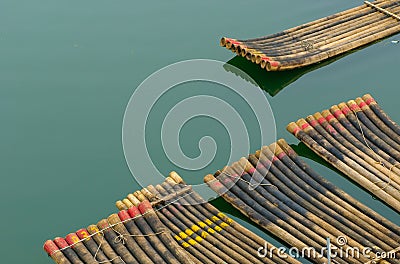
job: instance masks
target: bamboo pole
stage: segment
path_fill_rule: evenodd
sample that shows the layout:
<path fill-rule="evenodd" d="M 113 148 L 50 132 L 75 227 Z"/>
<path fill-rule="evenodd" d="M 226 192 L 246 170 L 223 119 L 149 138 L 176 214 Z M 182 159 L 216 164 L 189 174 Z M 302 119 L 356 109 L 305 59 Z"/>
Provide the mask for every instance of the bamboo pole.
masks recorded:
<path fill-rule="evenodd" d="M 356 155 L 354 152 L 350 151 L 345 147 L 339 143 L 333 140 L 330 141 L 320 134 L 304 119 L 300 119 L 300 120 L 296 122 L 299 127 L 304 127 L 303 131 L 307 133 L 310 137 L 327 150 L 338 158 L 345 162 L 355 170 L 364 175 L 371 173 L 378 177 L 375 182 L 382 182 L 382 188 L 386 185 L 387 179 L 392 176 L 391 171 L 382 166 L 375 161 L 371 159 L 370 162 L 365 161 L 364 159 Z M 394 194 L 398 194 L 400 200 L 400 185 L 394 181 L 392 185 Z M 347 163 L 345 158 L 351 159 L 361 166 L 353 167 L 351 163 Z"/>
<path fill-rule="evenodd" d="M 60 237 L 56 237 L 53 241 L 57 246 L 63 252 L 64 256 L 68 258 L 69 261 L 73 264 L 84 264 L 80 259 L 78 255 L 76 254 L 74 250 L 70 248 L 68 244 L 65 240 L 65 239 Z"/>
<path fill-rule="evenodd" d="M 194 200 L 200 203 L 205 209 L 205 210 L 209 211 L 212 216 L 217 216 L 235 230 L 232 232 L 240 238 L 247 237 L 258 244 L 254 247 L 258 249 L 261 246 L 267 245 L 267 249 L 268 248 L 272 249 L 272 252 L 278 249 L 275 247 L 244 227 L 222 213 L 217 209 L 209 203 L 203 200 L 196 192 L 192 192 L 190 196 L 192 196 Z M 176 184 L 185 184 L 182 178 L 176 173 L 172 172 L 169 177 L 174 180 Z M 283 254 L 285 260 L 289 263 L 294 264 L 298 264 L 299 262 L 293 258 L 286 254 Z M 274 253 L 271 258 L 279 263 L 280 257 L 276 258 Z M 214 219 L 213 217 L 210 218 Z"/>
<path fill-rule="evenodd" d="M 346 23 L 342 25 L 336 30 L 333 28 L 322 34 L 318 34 L 315 36 L 310 36 L 305 39 L 300 39 L 293 43 L 286 44 L 282 46 L 268 47 L 260 46 L 258 51 L 262 54 L 268 54 L 268 58 L 271 60 L 287 59 L 291 57 L 301 57 L 302 55 L 306 55 L 314 50 L 317 51 L 337 45 L 338 41 L 357 39 L 357 37 L 378 31 L 389 23 L 395 24 L 392 18 L 382 15 L 378 16 L 374 15 L 374 19 L 367 17 L 360 21 L 350 21 L 356 26 L 352 26 L 351 23 Z M 254 61 L 258 64 L 262 58 L 260 54 Z M 400 7 L 396 7 L 396 12 L 400 11 Z M 375 25 L 375 27 L 371 27 L 371 25 Z M 377 28 L 378 30 L 372 31 Z"/>
<path fill-rule="evenodd" d="M 359 97 L 355 99 L 355 101 L 369 120 L 371 120 L 383 133 L 387 134 L 390 138 L 398 143 L 400 143 L 399 134 L 397 133 L 384 123 L 373 111 L 366 103 L 362 98 Z"/>
<path fill-rule="evenodd" d="M 97 244 L 99 246 L 99 250 L 101 249 L 109 260 L 114 264 L 126 264 L 123 260 L 114 250 L 105 238 L 104 233 L 99 231 L 98 227 L 95 225 L 91 225 L 87 227 L 87 231 L 91 234 L 93 239 Z"/>
<path fill-rule="evenodd" d="M 360 131 L 355 128 L 345 117 L 342 110 L 339 109 L 338 106 L 332 106 L 330 110 L 325 110 L 321 112 L 322 116 L 344 137 L 350 142 L 351 142 L 361 149 L 367 149 L 372 148 L 368 152 L 372 156 L 376 156 L 372 153 L 375 153 L 381 157 L 385 160 L 393 164 L 397 162 L 396 159 L 387 154 L 385 150 L 388 146 L 384 144 L 379 146 L 373 142 L 364 137 Z M 346 111 L 348 109 L 342 108 Z M 334 114 L 336 113 L 336 119 Z"/>
<path fill-rule="evenodd" d="M 344 138 L 332 127 L 327 127 L 329 125 L 325 118 L 320 114 L 321 125 L 314 116 L 308 116 L 306 119 L 309 124 L 321 135 L 325 138 L 334 146 L 339 149 L 343 153 L 350 157 L 356 156 L 355 160 L 361 159 L 360 163 L 365 164 L 365 162 L 369 164 L 363 167 L 367 168 L 370 166 L 378 170 L 386 175 L 382 178 L 387 182 L 387 177 L 393 176 L 393 170 L 390 170 L 391 166 L 390 163 L 379 160 L 379 162 L 375 159 L 367 155 L 367 153 L 359 149 L 349 142 Z M 321 127 L 323 123 L 326 127 L 327 128 Z M 399 185 L 400 181 L 397 181 L 397 185 Z"/>
<path fill-rule="evenodd" d="M 309 246 L 300 240 L 295 236 L 276 225 L 266 218 L 257 210 L 252 205 L 246 203 L 227 188 L 224 184 L 217 180 L 213 175 L 209 174 L 210 175 L 205 176 L 204 180 L 210 187 L 227 201 L 240 211 L 247 216 L 253 221 L 265 229 L 269 232 L 280 238 L 290 245 L 301 249 Z M 318 263 L 323 263 L 327 259 L 321 258 L 323 259 L 313 259 L 313 262 Z"/>
<path fill-rule="evenodd" d="M 198 212 L 195 211 L 193 207 L 189 207 L 183 206 L 178 203 L 175 203 L 170 207 L 173 214 L 176 215 L 181 215 L 181 218 L 187 219 L 188 223 L 192 224 L 191 229 L 196 233 L 206 239 L 210 237 L 210 243 L 217 241 L 216 246 L 221 247 L 221 250 L 227 253 L 241 263 L 263 263 L 258 259 L 256 257 L 256 251 L 254 256 L 248 252 L 238 245 L 234 243 L 226 238 L 216 230 L 214 228 L 217 226 L 210 224 L 210 225 L 200 220 Z M 156 190 L 162 195 L 166 195 L 167 190 L 161 185 L 157 185 Z M 203 220 L 206 219 L 202 216 Z"/>
<path fill-rule="evenodd" d="M 153 232 L 158 235 L 151 235 L 148 237 L 153 247 L 157 249 L 160 254 L 168 260 L 168 263 L 175 263 L 175 262 L 188 264 L 195 263 L 202 263 L 194 257 L 187 257 L 189 256 L 186 251 L 184 251 L 172 237 L 170 231 L 168 231 L 166 227 L 162 225 L 155 212 L 151 208 L 151 210 L 146 208 L 145 216 L 144 214 L 143 216 L 137 207 L 133 206 L 128 210 L 119 212 L 120 218 L 127 219 L 131 218 L 133 220 L 129 221 L 137 225 L 147 234 L 152 234 L 149 232 Z"/>
<path fill-rule="evenodd" d="M 368 24 L 380 23 L 387 19 L 393 19 L 381 13 L 371 10 L 368 12 L 350 17 L 347 17 L 328 26 L 322 27 L 308 32 L 302 35 L 292 36 L 293 39 L 289 41 L 288 40 L 282 41 L 273 41 L 262 43 L 258 43 L 256 46 L 258 49 L 271 51 L 280 49 L 286 51 L 292 46 L 297 43 L 298 44 L 301 40 L 305 40 L 310 41 L 316 39 L 322 39 L 328 36 L 330 36 L 334 33 L 347 32 L 350 30 L 354 30 Z M 392 2 L 382 6 L 386 8 L 390 8 L 394 12 L 398 12 L 399 3 Z"/>
<path fill-rule="evenodd" d="M 367 179 L 340 160 L 338 159 L 318 144 L 303 131 L 296 123 L 292 122 L 287 126 L 287 130 L 294 135 L 316 153 L 335 167 L 341 171 L 346 175 L 366 189 L 371 191 L 377 189 L 378 186 Z M 400 204 L 397 200 L 387 193 L 382 189 L 380 189 L 372 193 L 389 205 L 395 210 L 400 212 Z M 354 167 L 358 165 L 353 163 Z"/>
<path fill-rule="evenodd" d="M 101 230 L 104 235 L 104 237 L 122 260 L 128 264 L 129 263 L 139 263 L 138 261 L 125 246 L 122 242 L 119 241 L 118 236 L 115 232 L 110 226 L 107 220 L 105 219 L 101 219 L 97 224 L 98 228 Z"/>
<path fill-rule="evenodd" d="M 267 242 L 258 237 L 258 240 L 254 240 L 252 235 L 253 233 L 246 229 L 245 232 L 241 232 L 242 230 L 235 229 L 232 225 L 233 221 L 232 219 L 226 219 L 224 222 L 224 216 L 221 212 L 217 210 L 215 211 L 209 210 L 203 205 L 205 201 L 195 198 L 191 193 L 183 198 L 186 203 L 190 204 L 199 212 L 199 216 L 203 217 L 202 222 L 208 222 L 214 230 L 220 230 L 219 232 L 236 243 L 241 245 L 247 250 L 251 251 L 251 248 L 257 250 Z M 167 177 L 165 183 L 166 184 L 171 187 L 175 190 L 179 190 L 183 186 L 180 181 L 181 177 L 175 173 L 179 177 L 178 180 L 181 183 L 177 183 L 176 178 Z M 256 242 L 262 240 L 264 243 Z"/>
<path fill-rule="evenodd" d="M 193 262 L 198 263 L 213 263 L 209 258 L 202 253 L 203 248 L 200 244 L 191 245 L 191 238 L 187 237 L 183 237 L 183 238 L 179 236 L 180 232 L 179 228 L 176 226 L 163 215 L 157 211 L 157 214 L 153 211 L 148 210 L 146 214 L 143 216 L 150 225 L 152 226 L 153 230 L 160 230 L 160 225 L 164 225 L 170 232 L 174 234 L 175 240 L 180 246 L 179 248 L 173 247 L 174 252 L 176 257 L 182 258 L 183 253 L 180 248 L 185 249 L 188 253 Z M 128 209 L 129 214 L 133 217 L 137 215 L 135 207 L 142 203 L 132 194 L 128 194 L 130 204 L 134 204 Z M 116 203 L 118 210 L 127 210 L 128 206 L 121 201 L 117 201 Z M 137 221 L 140 217 L 136 219 Z M 171 241 L 167 243 L 172 243 Z"/>
<path fill-rule="evenodd" d="M 71 247 L 83 262 L 89 264 L 97 264 L 97 262 L 93 257 L 91 254 L 80 240 L 78 236 L 74 233 L 69 233 L 65 238 L 65 240 Z"/>
<path fill-rule="evenodd" d="M 281 158 L 283 153 L 278 146 L 274 145 L 269 148 L 263 147 L 262 151 L 267 159 L 259 162 L 253 155 L 249 155 L 249 160 L 255 167 L 257 164 L 257 170 L 262 175 L 268 173 L 266 177 L 280 190 L 292 200 L 296 203 L 315 215 L 312 221 L 319 221 L 320 224 L 324 222 L 317 217 L 327 221 L 323 226 L 329 228 L 330 232 L 338 232 L 338 230 L 353 238 L 369 247 L 374 247 L 377 245 L 385 249 L 392 249 L 387 243 L 392 242 L 396 245 L 396 242 L 387 236 L 382 236 L 382 232 L 363 222 L 357 217 L 342 208 L 325 196 L 312 188 L 309 184 L 309 181 L 304 181 L 289 168 L 284 165 L 271 151 L 276 150 Z M 255 171 L 254 166 L 247 171 Z M 264 163 L 270 169 L 268 170 L 264 167 Z M 282 201 L 288 198 L 280 197 Z M 334 225 L 337 229 L 330 226 L 330 224 Z M 302 209 L 296 208 L 297 212 Z M 368 229 L 368 232 L 363 231 Z"/>
<path fill-rule="evenodd" d="M 264 206 L 269 200 L 274 205 L 275 209 L 270 209 L 271 211 L 282 210 L 310 228 L 315 232 L 320 234 L 323 239 L 322 245 L 326 244 L 326 238 L 330 237 L 335 244 L 336 237 L 343 235 L 343 233 L 349 234 L 344 230 L 339 230 L 334 227 L 324 220 L 315 215 L 299 205 L 297 202 L 286 196 L 287 191 L 274 191 L 272 192 L 270 187 L 265 188 L 260 186 L 251 192 L 243 181 L 238 181 L 236 185 L 242 185 L 242 190 L 248 190 L 247 193 L 255 192 L 259 193 L 263 198 L 259 200 Z M 260 176 L 260 174 L 252 175 L 245 173 L 240 176 L 249 183 L 252 177 Z M 356 247 L 364 247 L 354 240 L 350 239 L 347 244 Z M 251 163 L 258 163 L 258 170 L 262 167 L 256 160 L 254 156 L 249 158 L 249 162 L 251 159 Z M 268 172 L 266 178 L 270 179 L 275 176 Z M 262 178 L 259 179 L 263 184 L 269 183 Z M 248 170 L 255 171 L 255 168 L 251 166 Z M 281 220 L 289 221 L 285 216 Z M 280 190 L 282 185 L 275 185 Z M 350 263 L 354 263 L 354 260 L 349 260 Z M 310 238 L 314 235 L 310 234 Z"/>
<path fill-rule="evenodd" d="M 382 121 L 394 131 L 398 134 L 400 135 L 400 126 L 395 123 L 383 110 L 377 103 L 373 97 L 369 94 L 367 94 L 362 97 L 362 98 L 366 103 Z"/>
<path fill-rule="evenodd" d="M 81 230 L 76 231 L 76 235 L 77 235 L 79 239 L 83 241 L 83 243 L 89 251 L 93 256 L 96 261 L 99 262 L 106 264 L 111 264 L 111 263 L 108 259 L 99 245 L 95 242 L 93 238 L 91 238 L 89 233 L 85 228 L 79 229 Z"/>
<path fill-rule="evenodd" d="M 112 214 L 107 218 L 108 224 L 112 225 L 112 229 L 118 234 L 121 241 L 129 250 L 133 255 L 140 263 L 144 263 L 163 262 L 163 260 L 160 256 L 149 243 L 140 231 L 132 229 L 133 233 L 130 233 L 122 222 L 117 214 Z"/>
<path fill-rule="evenodd" d="M 339 116 L 338 119 L 342 124 L 344 126 L 349 129 L 352 133 L 355 133 L 355 129 L 361 137 L 360 142 L 369 142 L 365 140 L 371 141 L 377 146 L 384 151 L 389 155 L 394 158 L 398 161 L 400 161 L 400 152 L 385 141 L 382 140 L 366 127 L 363 123 L 359 123 L 357 119 L 354 114 L 350 114 L 352 112 L 345 103 L 340 103 L 338 106 L 341 111 L 343 112 L 344 116 Z M 351 131 L 350 129 L 351 125 L 352 127 Z"/>
<path fill-rule="evenodd" d="M 64 255 L 59 249 L 57 245 L 51 240 L 47 240 L 44 244 L 43 248 L 46 253 L 53 259 L 55 263 L 60 264 L 71 264 L 71 263 Z"/>
<path fill-rule="evenodd" d="M 215 262 L 222 262 L 233 263 L 237 264 L 238 262 L 231 257 L 226 253 L 220 250 L 216 247 L 212 245 L 209 241 L 204 239 L 200 236 L 194 233 L 187 224 L 187 220 L 186 222 L 185 219 L 179 218 L 170 211 L 168 207 L 157 207 L 158 212 L 161 212 L 157 215 L 165 221 L 169 221 L 173 223 L 178 228 L 176 233 L 183 239 L 188 237 L 188 243 L 192 246 L 196 246 L 203 255 L 207 256 L 211 260 Z M 135 196 L 141 201 L 145 201 L 148 199 L 140 191 L 136 191 Z M 152 200 L 156 197 L 148 197 Z"/>
<path fill-rule="evenodd" d="M 338 106 L 334 105 L 329 110 L 325 110 L 320 113 L 313 114 L 319 123 L 323 125 L 328 132 L 334 131 L 338 131 L 340 136 L 344 138 L 348 142 L 352 145 L 359 149 L 364 153 L 377 160 L 381 160 L 383 164 L 389 168 L 397 161 L 391 157 L 385 152 L 378 148 L 374 143 L 363 137 L 362 133 L 358 132 L 353 126 L 349 126 L 349 129 L 353 131 L 355 136 L 344 126 L 337 120 L 340 118 L 345 118 L 345 116 Z M 396 173 L 400 171 L 398 168 L 393 168 Z M 324 123 L 325 120 L 328 123 Z"/>
<path fill-rule="evenodd" d="M 154 234 L 152 229 L 144 221 L 143 226 L 138 227 L 135 223 L 131 218 L 127 210 L 118 212 L 118 219 L 114 215 L 114 222 L 123 221 L 126 229 L 126 233 L 133 235 L 137 243 L 154 263 L 161 263 L 165 261 L 169 263 L 179 263 L 163 244 L 157 237 L 158 234 Z M 140 214 L 139 218 L 142 218 Z M 143 232 L 140 230 L 142 228 Z"/>
<path fill-rule="evenodd" d="M 182 196 L 181 200 L 186 204 L 191 204 L 191 210 L 199 219 L 200 226 L 208 227 L 220 233 L 225 237 L 236 244 L 241 246 L 241 247 L 249 252 L 256 251 L 261 245 L 256 243 L 252 240 L 245 236 L 241 235 L 236 231 L 227 223 L 221 220 L 216 214 L 212 214 L 203 207 L 197 204 L 199 202 L 192 198 L 189 193 L 189 195 Z M 180 190 L 180 187 L 171 177 L 167 177 L 165 182 L 160 186 L 163 186 L 165 190 L 171 192 Z"/>
<path fill-rule="evenodd" d="M 367 129 L 376 135 L 382 140 L 383 140 L 388 144 L 398 151 L 400 151 L 400 144 L 381 131 L 374 123 L 369 120 L 361 109 L 358 105 L 354 100 L 351 100 L 347 102 L 347 106 L 353 111 L 348 113 L 346 116 L 352 118 L 353 116 L 357 118 L 356 119 L 355 121 L 359 120 Z"/>
<path fill-rule="evenodd" d="M 327 180 L 317 173 L 302 159 L 298 155 L 288 144 L 284 139 L 280 139 L 277 143 L 285 153 L 287 155 L 287 159 L 283 156 L 281 160 L 287 164 L 291 167 L 296 168 L 296 167 L 307 174 L 301 174 L 308 179 L 312 178 L 319 184 L 328 190 L 329 192 L 325 192 L 328 196 L 328 198 L 333 200 L 335 203 L 340 204 L 344 207 L 356 214 L 366 222 L 372 223 L 376 221 L 378 223 L 383 226 L 387 228 L 398 236 L 400 236 L 400 227 L 394 224 L 354 198 Z M 330 195 L 330 191 L 334 195 L 340 199 L 335 199 L 334 196 Z M 346 205 L 348 203 L 350 207 Z"/>
<path fill-rule="evenodd" d="M 271 35 L 262 37 L 245 40 L 240 40 L 228 38 L 222 38 L 220 42 L 221 46 L 226 46 L 230 43 L 234 44 L 238 43 L 242 43 L 244 44 L 267 40 L 270 39 L 276 39 L 280 37 L 284 37 L 288 36 L 293 33 L 298 32 L 307 32 L 311 28 L 315 28 L 315 27 L 328 24 L 333 21 L 339 21 L 348 16 L 352 14 L 358 13 L 366 10 L 370 11 L 372 10 L 364 5 L 362 5 L 357 7 L 346 10 L 323 18 L 306 23 Z M 383 3 L 389 1 L 375 1 L 374 3 L 378 4 Z"/>

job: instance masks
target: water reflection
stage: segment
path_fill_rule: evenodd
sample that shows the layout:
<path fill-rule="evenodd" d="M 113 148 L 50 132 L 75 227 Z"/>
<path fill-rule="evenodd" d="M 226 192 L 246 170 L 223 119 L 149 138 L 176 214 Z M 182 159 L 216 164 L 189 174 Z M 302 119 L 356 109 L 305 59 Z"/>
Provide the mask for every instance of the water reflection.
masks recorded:
<path fill-rule="evenodd" d="M 393 44 L 392 36 L 379 40 L 373 42 L 355 49 L 336 56 L 318 63 L 303 67 L 291 70 L 269 72 L 262 68 L 258 65 L 249 61 L 245 58 L 240 56 L 236 56 L 223 65 L 225 71 L 231 72 L 259 87 L 270 94 L 273 97 L 286 87 L 297 80 L 305 74 L 326 66 L 348 55 L 383 41 L 383 45 Z M 245 76 L 241 71 L 245 72 L 248 76 Z M 249 75 L 254 80 L 248 78 Z M 238 71 L 238 69 L 242 70 Z"/>
<path fill-rule="evenodd" d="M 326 60 L 322 62 L 293 70 L 283 71 L 269 72 L 262 68 L 258 65 L 249 61 L 243 57 L 237 56 L 228 61 L 224 66 L 224 70 L 231 72 L 240 77 L 252 83 L 267 92 L 272 96 L 276 95 L 282 90 L 289 85 L 297 80 L 305 74 L 320 68 L 326 66 L 343 57 L 351 53 L 351 51 L 342 55 Z M 246 73 L 254 80 L 249 79 L 246 75 L 243 75 L 242 71 Z M 241 71 L 236 70 L 240 69 Z"/>

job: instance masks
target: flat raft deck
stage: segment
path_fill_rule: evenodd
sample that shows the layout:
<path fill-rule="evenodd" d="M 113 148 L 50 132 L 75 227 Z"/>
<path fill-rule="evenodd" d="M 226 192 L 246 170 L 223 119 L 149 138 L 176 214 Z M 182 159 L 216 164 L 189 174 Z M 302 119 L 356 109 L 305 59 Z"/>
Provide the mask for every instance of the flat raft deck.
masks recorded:
<path fill-rule="evenodd" d="M 400 31 L 400 1 L 381 0 L 372 2 L 365 1 L 363 5 L 289 29 L 278 33 L 263 37 L 245 40 L 240 40 L 223 37 L 220 42 L 221 46 L 225 47 L 259 65 L 268 71 L 275 71 L 288 70 L 305 66 L 316 63 L 368 44 L 397 33 Z"/>

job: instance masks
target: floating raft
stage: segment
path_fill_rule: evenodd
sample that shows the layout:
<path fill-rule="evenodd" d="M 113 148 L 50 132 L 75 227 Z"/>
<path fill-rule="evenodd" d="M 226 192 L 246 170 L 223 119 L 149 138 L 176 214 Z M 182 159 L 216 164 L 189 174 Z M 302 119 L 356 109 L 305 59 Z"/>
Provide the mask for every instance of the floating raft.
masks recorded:
<path fill-rule="evenodd" d="M 111 264 L 148 263 L 183 263 L 192 264 L 198 262 L 189 255 L 175 240 L 159 219 L 149 202 L 144 202 L 129 210 L 110 215 L 107 219 L 100 220 L 96 225 L 92 225 L 69 234 L 64 238 L 58 237 L 53 240 L 46 241 L 44 245 L 44 249 L 55 262 L 59 264 L 81 264 L 85 263 L 92 264 L 96 264 L 100 263 Z"/>
<path fill-rule="evenodd" d="M 328 110 L 316 113 L 289 125 L 287 129 L 317 154 L 374 195 L 386 203 L 398 212 L 400 211 L 400 128 L 382 109 L 369 94 L 363 97 L 333 106 Z"/>
<path fill-rule="evenodd" d="M 392 35 L 400 31 L 400 3 L 397 1 L 386 0 L 384 1 L 364 2 L 364 5 L 354 8 L 311 22 L 271 35 L 263 37 L 245 40 L 239 40 L 225 37 L 221 39 L 221 45 L 257 64 L 268 71 L 273 71 L 288 70 L 305 66 L 319 62 Z"/>
<path fill-rule="evenodd" d="M 178 264 L 225 263 L 238 264 L 242 263 L 293 264 L 300 264 L 300 262 L 285 254 L 277 256 L 277 248 L 231 219 L 227 216 L 205 201 L 187 185 L 182 180 L 178 174 L 172 172 L 165 182 L 155 187 L 151 186 L 127 196 L 128 198 L 115 202 L 120 212 L 99 221 L 96 225 L 92 225 L 69 234 L 64 238 L 59 237 L 45 242 L 44 249 L 57 264 L 81 264 L 85 263 L 94 264 L 102 263 L 109 264 L 163 263 Z M 266 247 L 275 252 L 264 258 L 258 257 L 257 251 L 261 247 Z M 179 201 L 185 204 L 193 203 L 193 205 L 181 205 Z"/>
<path fill-rule="evenodd" d="M 280 238 L 290 245 L 301 250 L 312 247 L 320 254 L 327 245 L 327 237 L 333 245 L 344 250 L 371 248 L 370 260 L 363 255 L 353 258 L 351 254 L 337 255 L 331 263 L 398 263 L 398 259 L 379 259 L 380 252 L 391 252 L 395 254 L 400 248 L 400 227 L 394 224 L 335 186 L 319 175 L 306 164 L 284 140 L 280 140 L 275 144 L 265 147 L 253 154 L 212 175 L 207 175 L 204 180 L 212 189 L 253 221 L 261 226 L 267 231 Z M 328 263 L 326 250 L 324 256 L 320 257 L 306 256 L 315 263 Z M 259 185 L 250 184 L 252 181 L 260 183 Z"/>
<path fill-rule="evenodd" d="M 168 230 L 196 263 L 262 263 L 299 264 L 301 263 L 288 255 L 281 256 L 277 256 L 277 248 L 272 245 L 228 217 L 210 204 L 205 201 L 195 192 L 187 189 L 188 187 L 177 173 L 171 173 L 164 183 L 156 186 L 149 186 L 141 190 L 129 195 L 121 201 L 116 202 L 117 207 L 123 212 L 134 208 L 144 202 L 152 202 L 157 215 Z M 257 252 L 260 247 L 266 247 L 270 249 L 275 249 L 273 253 L 265 257 L 259 257 Z M 166 200 L 160 197 L 165 197 L 175 194 L 174 203 L 165 204 L 157 203 L 160 199 Z"/>

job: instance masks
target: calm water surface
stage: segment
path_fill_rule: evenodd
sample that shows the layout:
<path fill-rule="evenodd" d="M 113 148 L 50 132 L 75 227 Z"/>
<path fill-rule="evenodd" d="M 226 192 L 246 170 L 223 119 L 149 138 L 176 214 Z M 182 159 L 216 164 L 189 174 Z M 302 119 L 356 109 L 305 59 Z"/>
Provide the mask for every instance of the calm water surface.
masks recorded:
<path fill-rule="evenodd" d="M 61 236 L 95 222 L 115 211 L 114 201 L 138 188 L 125 163 L 121 140 L 121 129 L 124 110 L 133 91 L 149 74 L 172 63 L 187 59 L 208 58 L 228 62 L 234 55 L 218 46 L 219 38 L 224 35 L 240 38 L 256 37 L 278 31 L 361 4 L 362 1 L 347 0 L 329 1 L 304 0 L 258 1 L 125 1 L 23 1 L 2 0 L 0 4 L 0 120 L 1 175 L 0 198 L 2 244 L 0 248 L 2 263 L 53 263 L 42 251 L 42 244 L 46 239 Z M 387 112 L 399 123 L 398 102 L 400 93 L 398 87 L 398 73 L 400 58 L 400 46 L 389 42 L 400 37 L 395 36 L 309 72 L 301 72 L 298 79 L 276 93 L 276 86 L 266 92 L 276 118 L 278 136 L 283 137 L 291 143 L 298 144 L 297 140 L 285 130 L 286 124 L 342 101 L 352 99 L 367 93 L 373 94 Z M 200 130 L 214 124 L 212 120 L 200 119 L 184 128 L 181 142 L 183 151 L 189 156 L 198 156 L 197 140 L 204 133 L 213 134 L 222 151 L 206 170 L 184 176 L 190 182 L 201 182 L 202 175 L 215 171 L 225 165 L 224 151 L 229 149 L 226 131 L 216 124 L 213 130 Z M 399 215 L 332 170 L 309 159 L 310 165 L 324 176 L 396 223 L 400 224 Z M 236 219 L 271 242 L 281 245 L 257 227 L 249 223 L 222 200 L 214 201 L 222 211 L 233 214 Z M 181 90 L 180 95 L 211 90 L 212 85 L 192 84 L 191 89 Z M 155 151 L 152 156 L 166 172 L 174 167 L 163 163 L 165 154 Z M 259 81 L 268 90 L 269 81 L 275 83 L 286 77 L 269 75 L 271 79 Z M 155 130 L 147 135 L 156 142 L 160 134 Z M 153 147 L 156 151 L 160 146 L 154 143 Z M 252 151 L 259 147 L 253 144 Z M 164 112 L 162 107 L 156 111 Z"/>

